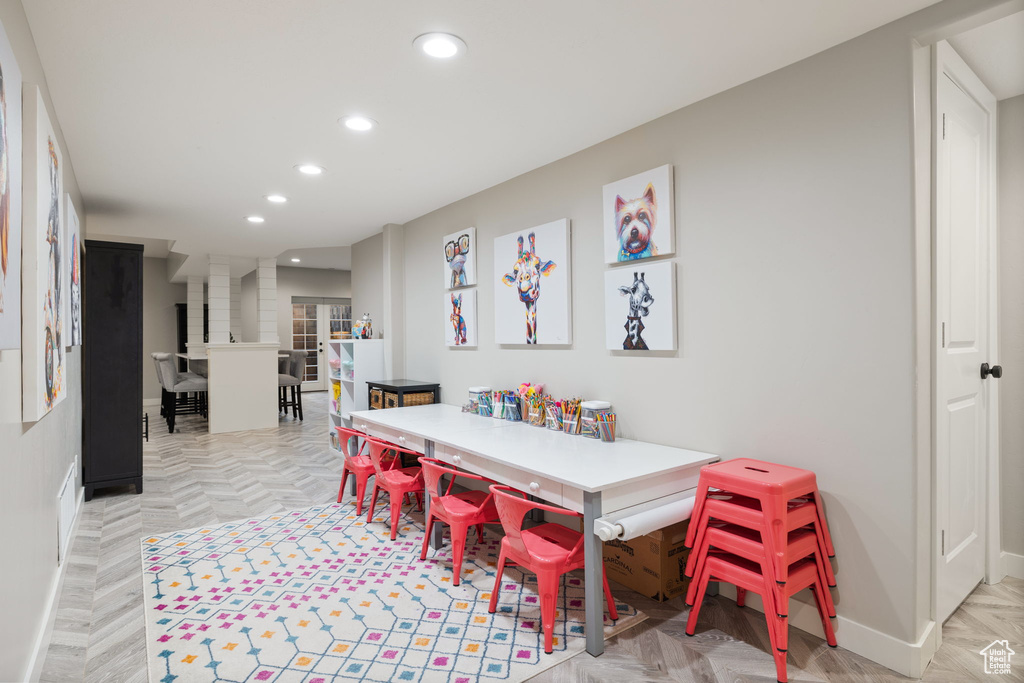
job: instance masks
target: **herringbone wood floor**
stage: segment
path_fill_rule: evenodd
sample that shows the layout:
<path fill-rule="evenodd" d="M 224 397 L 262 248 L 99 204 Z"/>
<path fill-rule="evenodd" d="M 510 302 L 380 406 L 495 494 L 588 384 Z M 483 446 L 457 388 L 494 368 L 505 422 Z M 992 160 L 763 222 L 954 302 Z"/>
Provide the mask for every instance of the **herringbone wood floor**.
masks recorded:
<path fill-rule="evenodd" d="M 147 681 L 139 540 L 142 536 L 251 517 L 334 500 L 340 478 L 340 462 L 327 450 L 325 393 L 304 395 L 305 423 L 282 417 L 277 429 L 213 436 L 206 433 L 206 423 L 197 417 L 180 417 L 176 434 L 168 435 L 156 408 L 150 408 L 151 440 L 144 448 L 145 493 L 136 495 L 128 488 L 101 490 L 84 508 L 59 601 L 56 624 L 43 668 L 42 681 Z M 534 678 L 545 683 L 588 681 L 776 681 L 763 615 L 718 596 L 706 599 L 696 637 L 689 638 L 683 633 L 687 611 L 680 598 L 660 605 L 619 587 L 614 592 L 649 615 L 646 622 L 610 640 L 602 658 L 582 654 Z M 981 586 L 945 625 L 944 643 L 924 678 L 928 681 L 986 680 L 977 651 L 996 638 L 1009 638 L 1011 646 L 1024 644 L 1024 582 L 1008 579 L 997 586 Z M 831 650 L 819 639 L 792 628 L 790 637 L 789 672 L 791 681 L 885 681 L 908 680 L 843 648 Z M 1024 660 L 1014 670 L 1024 672 Z"/>

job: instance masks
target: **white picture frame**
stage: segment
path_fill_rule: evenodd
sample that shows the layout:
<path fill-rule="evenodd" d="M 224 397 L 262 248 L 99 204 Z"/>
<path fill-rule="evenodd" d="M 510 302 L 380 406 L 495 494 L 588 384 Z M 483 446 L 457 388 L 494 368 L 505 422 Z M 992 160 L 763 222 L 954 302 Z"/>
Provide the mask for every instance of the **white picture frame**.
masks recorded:
<path fill-rule="evenodd" d="M 456 289 L 476 285 L 478 276 L 476 267 L 478 246 L 475 227 L 470 227 L 444 236 L 442 240 L 443 264 L 446 289 Z"/>
<path fill-rule="evenodd" d="M 66 248 L 66 256 L 64 260 L 67 265 L 65 276 L 66 288 L 65 305 L 66 347 L 81 346 L 82 342 L 81 279 L 81 236 L 79 216 L 75 208 L 70 194 L 66 194 L 65 222 L 67 227 L 65 244 Z"/>
<path fill-rule="evenodd" d="M 29 147 L 24 155 L 25 202 L 23 208 L 23 279 L 22 305 L 23 421 L 34 422 L 42 418 L 64 399 L 67 393 L 63 328 L 64 259 L 66 254 L 64 226 L 63 157 L 39 87 L 26 83 L 23 89 L 24 139 Z"/>
<path fill-rule="evenodd" d="M 621 267 L 607 270 L 605 274 L 605 313 L 606 349 L 642 352 L 653 351 L 673 351 L 677 349 L 676 319 L 676 290 L 675 263 L 671 261 L 637 262 L 633 267 Z"/>
<path fill-rule="evenodd" d="M 567 345 L 572 343 L 571 290 L 571 251 L 569 219 L 561 219 L 534 227 L 513 232 L 494 239 L 494 255 L 495 339 L 499 345 Z"/>
<path fill-rule="evenodd" d="M 605 263 L 625 263 L 654 257 L 675 254 L 673 166 L 664 165 L 603 186 L 602 199 Z"/>
<path fill-rule="evenodd" d="M 0 127 L 0 350 L 19 349 L 22 344 L 22 243 L 23 239 L 22 206 L 23 163 L 22 76 L 6 33 L 0 24 Z"/>

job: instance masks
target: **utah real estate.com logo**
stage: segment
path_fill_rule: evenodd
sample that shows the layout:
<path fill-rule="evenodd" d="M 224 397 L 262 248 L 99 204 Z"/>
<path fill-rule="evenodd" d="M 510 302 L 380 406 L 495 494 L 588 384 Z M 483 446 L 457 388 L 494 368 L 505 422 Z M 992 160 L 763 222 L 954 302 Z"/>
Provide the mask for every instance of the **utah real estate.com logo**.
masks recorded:
<path fill-rule="evenodd" d="M 992 643 L 979 652 L 984 658 L 984 674 L 1010 674 L 1011 658 L 1016 653 L 1011 649 L 1007 640 L 997 640 Z"/>

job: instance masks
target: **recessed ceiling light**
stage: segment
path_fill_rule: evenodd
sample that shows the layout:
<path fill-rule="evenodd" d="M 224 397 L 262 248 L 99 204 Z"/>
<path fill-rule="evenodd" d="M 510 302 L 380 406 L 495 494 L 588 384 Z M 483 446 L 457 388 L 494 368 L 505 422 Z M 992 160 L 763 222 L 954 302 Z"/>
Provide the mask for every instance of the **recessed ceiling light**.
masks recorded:
<path fill-rule="evenodd" d="M 439 59 L 448 59 L 465 52 L 467 48 L 465 42 L 455 35 L 443 33 L 428 33 L 419 36 L 414 40 L 413 45 L 431 57 Z"/>
<path fill-rule="evenodd" d="M 351 130 L 361 132 L 368 131 L 376 127 L 377 122 L 372 119 L 361 116 L 355 115 L 342 118 L 341 121 L 345 126 Z"/>
<path fill-rule="evenodd" d="M 265 197 L 269 202 L 276 203 L 283 203 L 287 202 L 287 198 L 285 196 L 277 194 L 272 194 Z"/>
<path fill-rule="evenodd" d="M 291 258 L 291 262 L 296 263 L 298 263 L 302 260 L 298 258 Z"/>
<path fill-rule="evenodd" d="M 251 223 L 262 223 L 266 220 L 263 217 L 254 215 L 246 217 L 246 220 Z"/>
<path fill-rule="evenodd" d="M 308 175 L 318 175 L 322 174 L 325 170 L 321 167 L 313 164 L 303 164 L 295 166 L 295 167 L 299 172 Z"/>

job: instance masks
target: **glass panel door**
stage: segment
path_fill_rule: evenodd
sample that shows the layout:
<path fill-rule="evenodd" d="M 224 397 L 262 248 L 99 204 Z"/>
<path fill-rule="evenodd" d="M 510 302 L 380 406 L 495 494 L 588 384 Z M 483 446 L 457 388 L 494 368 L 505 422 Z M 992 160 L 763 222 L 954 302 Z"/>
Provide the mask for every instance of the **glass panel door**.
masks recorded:
<path fill-rule="evenodd" d="M 324 306 L 314 303 L 292 303 L 292 348 L 296 350 L 305 350 L 307 353 L 303 381 L 303 391 L 324 390 L 325 386 L 320 358 L 321 354 L 320 309 Z"/>

